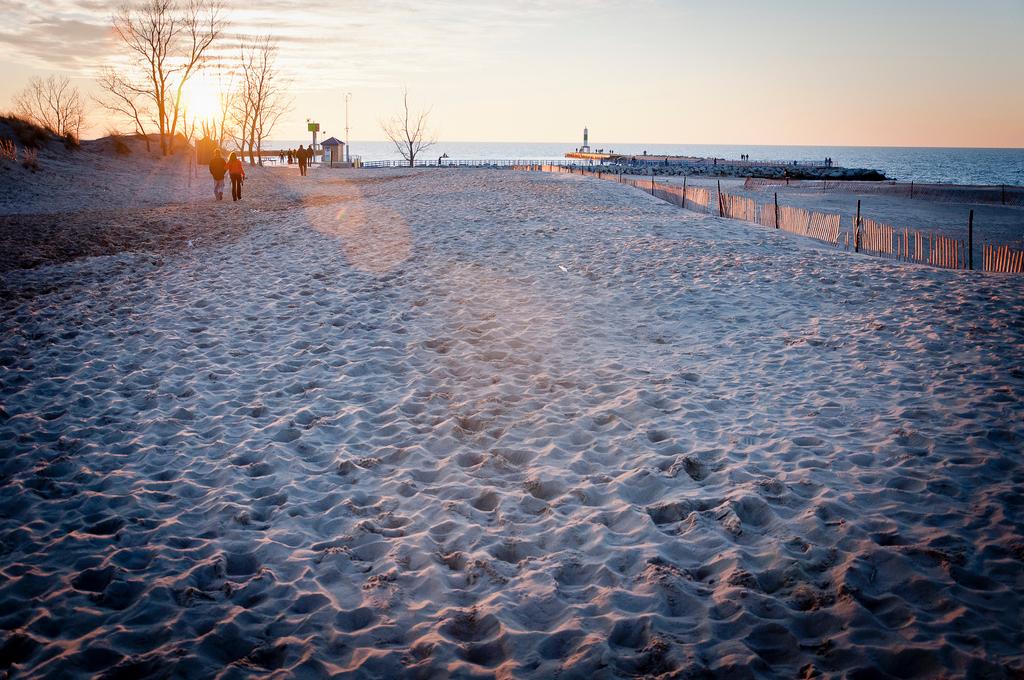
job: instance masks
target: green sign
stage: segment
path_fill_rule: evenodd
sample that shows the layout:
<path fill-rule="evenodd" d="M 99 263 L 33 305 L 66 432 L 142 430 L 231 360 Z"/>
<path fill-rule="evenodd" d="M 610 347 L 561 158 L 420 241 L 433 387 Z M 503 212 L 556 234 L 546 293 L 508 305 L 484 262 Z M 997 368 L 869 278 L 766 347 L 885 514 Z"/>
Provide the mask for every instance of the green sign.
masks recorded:
<path fill-rule="evenodd" d="M 320 128 L 320 124 L 318 123 L 308 123 L 308 131 L 311 132 L 319 132 Z"/>

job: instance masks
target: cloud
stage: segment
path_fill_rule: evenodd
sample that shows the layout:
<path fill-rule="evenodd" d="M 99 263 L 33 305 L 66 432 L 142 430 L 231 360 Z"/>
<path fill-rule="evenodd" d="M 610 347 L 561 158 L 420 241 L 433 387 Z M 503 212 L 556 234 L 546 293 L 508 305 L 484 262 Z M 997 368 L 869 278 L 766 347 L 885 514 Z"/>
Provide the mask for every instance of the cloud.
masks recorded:
<path fill-rule="evenodd" d="M 570 14 L 571 5 L 554 7 L 539 0 L 526 0 L 512 4 L 497 0 L 469 3 L 458 0 L 443 0 L 427 3 L 416 0 L 341 0 L 308 0 L 298 6 L 291 0 L 264 0 L 242 6 L 226 5 L 230 28 L 217 51 L 220 59 L 228 59 L 243 36 L 274 34 L 281 47 L 281 65 L 293 77 L 311 80 L 325 87 L 377 80 L 394 84 L 415 73 L 451 70 L 468 58 L 477 63 L 493 58 L 486 46 L 524 27 L 549 23 Z M 124 61 L 111 30 L 111 17 L 121 3 L 109 0 L 5 0 L 6 28 L 0 30 L 0 44 L 10 60 L 37 67 L 67 72 L 74 76 L 93 76 L 102 66 Z"/>
<path fill-rule="evenodd" d="M 19 26 L 14 30 L 0 31 L 0 44 L 11 58 L 21 56 L 27 63 L 32 65 L 76 72 L 92 68 L 94 64 L 103 60 L 111 53 L 110 27 L 74 19 L 54 18 L 30 18 L 19 24 L 11 21 L 7 26 Z"/>

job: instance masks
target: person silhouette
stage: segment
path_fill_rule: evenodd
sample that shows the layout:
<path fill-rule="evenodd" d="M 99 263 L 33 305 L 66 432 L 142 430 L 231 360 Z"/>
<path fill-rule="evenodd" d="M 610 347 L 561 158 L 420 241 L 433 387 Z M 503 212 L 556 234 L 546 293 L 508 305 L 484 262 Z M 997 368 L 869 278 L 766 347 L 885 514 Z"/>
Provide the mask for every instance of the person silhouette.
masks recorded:
<path fill-rule="evenodd" d="M 224 180 L 227 170 L 227 165 L 219 149 L 216 149 L 209 163 L 209 170 L 214 180 L 214 195 L 217 200 L 223 200 Z"/>
<path fill-rule="evenodd" d="M 232 152 L 229 157 L 227 164 L 227 169 L 230 175 L 232 190 L 232 198 L 234 202 L 242 199 L 242 186 L 245 176 L 244 168 L 241 160 L 237 157 L 236 153 Z"/>

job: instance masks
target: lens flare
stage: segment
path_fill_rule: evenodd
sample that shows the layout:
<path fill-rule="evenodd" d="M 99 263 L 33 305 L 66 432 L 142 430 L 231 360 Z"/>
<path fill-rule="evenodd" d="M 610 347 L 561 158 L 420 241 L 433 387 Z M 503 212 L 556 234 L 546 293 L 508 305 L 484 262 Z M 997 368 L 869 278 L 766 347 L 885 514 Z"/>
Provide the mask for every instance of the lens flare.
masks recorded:
<path fill-rule="evenodd" d="M 410 256 L 412 239 L 408 224 L 402 215 L 395 211 L 379 205 L 368 208 L 358 191 L 337 210 L 330 206 L 317 207 L 311 201 L 306 205 L 305 215 L 310 226 L 317 231 L 337 238 L 350 264 L 361 271 L 376 274 L 384 274 L 396 268 Z"/>

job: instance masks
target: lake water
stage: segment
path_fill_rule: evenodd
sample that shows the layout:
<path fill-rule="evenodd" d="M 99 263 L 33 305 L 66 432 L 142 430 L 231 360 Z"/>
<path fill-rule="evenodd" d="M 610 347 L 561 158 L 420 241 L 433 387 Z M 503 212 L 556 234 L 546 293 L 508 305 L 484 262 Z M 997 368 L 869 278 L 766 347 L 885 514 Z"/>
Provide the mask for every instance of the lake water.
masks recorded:
<path fill-rule="evenodd" d="M 753 160 L 820 160 L 830 156 L 838 167 L 881 169 L 889 178 L 905 181 L 971 184 L 995 184 L 1024 185 L 1024 149 L 912 148 L 886 147 L 720 145 L 698 144 L 659 144 L 613 143 L 601 145 L 602 149 L 631 154 L 675 154 L 738 159 L 741 154 L 748 154 Z M 439 142 L 422 154 L 422 159 L 435 159 L 445 152 L 452 160 L 503 159 L 544 160 L 562 158 L 564 153 L 580 145 L 578 141 L 561 143 Z M 352 141 L 351 153 L 365 160 L 399 160 L 399 156 L 391 142 L 371 141 Z M 265 148 L 296 147 L 310 142 L 309 138 L 302 140 L 279 140 L 266 143 Z"/>

